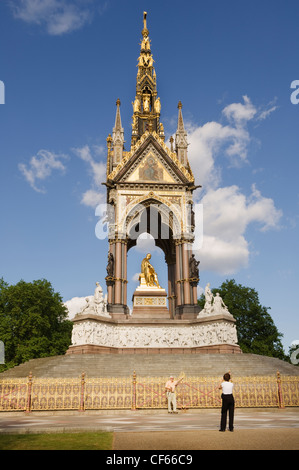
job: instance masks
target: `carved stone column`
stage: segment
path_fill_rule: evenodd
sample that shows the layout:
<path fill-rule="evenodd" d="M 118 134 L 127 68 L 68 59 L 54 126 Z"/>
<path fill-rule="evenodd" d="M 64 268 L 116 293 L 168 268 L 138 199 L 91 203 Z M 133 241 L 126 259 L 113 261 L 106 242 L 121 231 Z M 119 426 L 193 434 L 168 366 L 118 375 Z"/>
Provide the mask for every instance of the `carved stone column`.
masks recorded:
<path fill-rule="evenodd" d="M 110 241 L 110 251 L 113 255 L 114 259 L 114 271 L 113 276 L 107 276 L 106 280 L 108 291 L 108 311 L 111 316 L 116 318 L 118 314 L 125 314 L 129 313 L 127 305 L 127 239 L 116 238 L 111 240 Z"/>
<path fill-rule="evenodd" d="M 123 269 L 122 274 L 122 301 L 123 305 L 127 305 L 127 241 L 124 241 L 122 244 L 122 253 L 123 261 L 122 265 Z"/>
<path fill-rule="evenodd" d="M 106 280 L 107 290 L 107 296 L 108 306 L 112 304 L 114 301 L 114 286 L 115 282 L 114 277 L 114 262 L 115 256 L 114 245 L 110 244 L 108 256 L 108 258 L 111 252 L 113 262 L 112 263 L 112 268 L 111 272 L 107 272 Z"/>
<path fill-rule="evenodd" d="M 115 304 L 121 304 L 122 302 L 121 296 L 122 292 L 122 281 L 121 283 L 122 275 L 122 248 L 121 241 L 117 240 L 115 244 Z"/>
<path fill-rule="evenodd" d="M 181 244 L 177 243 L 176 243 L 176 297 L 177 295 L 176 307 L 178 307 L 182 304 L 181 287 L 181 271 L 182 273 L 181 266 Z"/>
<path fill-rule="evenodd" d="M 181 245 L 182 253 L 183 277 L 184 302 L 184 305 L 190 305 L 191 303 L 191 296 L 189 278 L 189 245 L 188 243 L 184 243 Z"/>
<path fill-rule="evenodd" d="M 176 284 L 177 300 L 175 312 L 175 315 L 181 318 L 193 318 L 198 314 L 199 310 L 197 303 L 197 290 L 196 286 L 198 281 L 190 277 L 190 259 L 192 252 L 192 244 L 189 240 L 181 239 L 176 242 Z"/>
<path fill-rule="evenodd" d="M 176 288 L 175 281 L 175 267 L 176 269 L 175 263 L 168 263 L 168 301 L 170 318 L 174 318 L 175 312 Z"/>

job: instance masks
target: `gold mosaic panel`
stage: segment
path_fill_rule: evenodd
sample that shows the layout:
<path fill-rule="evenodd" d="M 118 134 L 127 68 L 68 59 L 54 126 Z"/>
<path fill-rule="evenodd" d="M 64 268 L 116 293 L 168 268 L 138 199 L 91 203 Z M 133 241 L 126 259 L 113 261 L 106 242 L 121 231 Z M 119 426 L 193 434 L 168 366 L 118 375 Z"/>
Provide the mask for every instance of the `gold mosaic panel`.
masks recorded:
<path fill-rule="evenodd" d="M 69 378 L 65 379 L 61 378 L 57 379 L 51 378 L 39 378 L 34 380 L 33 378 L 31 396 L 31 411 L 40 410 L 78 410 L 80 406 L 80 379 L 76 378 L 76 379 Z"/>
<path fill-rule="evenodd" d="M 28 392 L 28 378 L 12 378 L 10 379 L 0 379 L 0 411 L 26 411 Z"/>
<path fill-rule="evenodd" d="M 110 378 L 87 378 L 85 382 L 84 403 L 84 409 L 130 409 L 132 405 L 132 377 L 126 378 L 118 378 L 112 377 Z"/>

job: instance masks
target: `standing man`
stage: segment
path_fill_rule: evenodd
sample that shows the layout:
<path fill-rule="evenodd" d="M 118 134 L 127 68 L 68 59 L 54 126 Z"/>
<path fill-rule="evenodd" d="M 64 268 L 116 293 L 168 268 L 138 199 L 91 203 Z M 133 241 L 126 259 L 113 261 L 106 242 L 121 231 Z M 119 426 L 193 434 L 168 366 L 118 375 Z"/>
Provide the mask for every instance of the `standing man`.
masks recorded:
<path fill-rule="evenodd" d="M 166 382 L 165 387 L 167 397 L 168 401 L 168 413 L 173 413 L 177 414 L 178 413 L 176 407 L 176 386 L 183 380 L 183 376 L 180 380 L 174 381 L 174 377 L 170 376 L 168 381 Z"/>
<path fill-rule="evenodd" d="M 223 432 L 226 430 L 227 418 L 227 410 L 229 413 L 229 431 L 233 432 L 234 426 L 233 427 L 234 419 L 234 405 L 233 388 L 233 384 L 234 383 L 230 382 L 231 377 L 230 372 L 223 375 L 224 381 L 220 384 L 219 389 L 222 389 L 222 396 L 221 394 L 222 401 L 221 418 L 220 429 L 219 431 Z"/>

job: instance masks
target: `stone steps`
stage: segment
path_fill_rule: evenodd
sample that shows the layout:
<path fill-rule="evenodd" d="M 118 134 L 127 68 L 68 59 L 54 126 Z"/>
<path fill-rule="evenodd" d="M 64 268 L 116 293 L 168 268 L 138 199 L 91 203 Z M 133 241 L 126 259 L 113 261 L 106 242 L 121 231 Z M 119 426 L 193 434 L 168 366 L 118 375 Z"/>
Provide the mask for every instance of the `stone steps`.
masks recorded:
<path fill-rule="evenodd" d="M 0 378 L 11 377 L 27 377 L 31 371 L 34 377 L 79 377 L 84 371 L 87 377 L 112 377 L 131 376 L 135 370 L 138 376 L 161 376 L 165 377 L 171 374 L 177 376 L 183 371 L 188 376 L 221 376 L 230 369 L 234 376 L 276 375 L 277 369 L 281 375 L 299 375 L 299 368 L 275 358 L 250 354 L 209 354 L 204 354 L 114 354 L 89 354 L 56 356 L 31 360 L 0 374 Z"/>

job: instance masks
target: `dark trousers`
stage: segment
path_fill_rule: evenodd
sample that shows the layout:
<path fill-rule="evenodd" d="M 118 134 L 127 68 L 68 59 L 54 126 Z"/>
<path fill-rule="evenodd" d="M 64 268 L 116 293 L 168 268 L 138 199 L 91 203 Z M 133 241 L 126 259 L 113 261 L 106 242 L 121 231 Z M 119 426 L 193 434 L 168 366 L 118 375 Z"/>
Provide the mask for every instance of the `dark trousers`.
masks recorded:
<path fill-rule="evenodd" d="M 234 398 L 232 394 L 226 395 L 222 394 L 221 396 L 222 400 L 221 419 L 220 429 L 221 431 L 225 431 L 227 422 L 227 412 L 229 412 L 229 430 L 233 432 L 234 412 Z"/>

